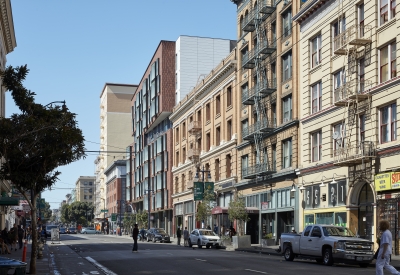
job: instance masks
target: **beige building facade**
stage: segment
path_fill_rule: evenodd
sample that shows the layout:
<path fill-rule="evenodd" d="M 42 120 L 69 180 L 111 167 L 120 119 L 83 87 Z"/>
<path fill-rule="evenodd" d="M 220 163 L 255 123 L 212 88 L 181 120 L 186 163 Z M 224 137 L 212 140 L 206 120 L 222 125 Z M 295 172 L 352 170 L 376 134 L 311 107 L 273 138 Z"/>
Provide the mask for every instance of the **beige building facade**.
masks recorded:
<path fill-rule="evenodd" d="M 179 226 L 182 228 L 186 227 L 190 230 L 201 227 L 201 222 L 196 222 L 196 207 L 200 201 L 194 201 L 193 182 L 197 171 L 199 177 L 198 182 L 206 181 L 214 183 L 218 205 L 227 207 L 233 195 L 234 186 L 237 181 L 237 139 L 239 128 L 238 121 L 239 105 L 236 103 L 240 100 L 236 91 L 237 48 L 234 48 L 230 54 L 219 64 L 187 95 L 174 107 L 170 119 L 173 124 L 173 148 L 174 160 L 172 169 L 173 177 L 173 193 L 172 197 L 174 210 L 174 228 Z M 215 215 L 212 220 L 204 221 L 205 226 L 214 224 L 230 226 L 227 215 Z"/>
<path fill-rule="evenodd" d="M 93 176 L 80 176 L 76 182 L 75 185 L 76 199 L 75 201 L 85 202 L 90 203 L 94 203 L 95 195 L 94 197 L 95 179 L 97 179 Z"/>
<path fill-rule="evenodd" d="M 399 163 L 400 145 L 397 133 L 398 106 L 400 94 L 399 87 L 400 79 L 397 75 L 397 46 L 400 40 L 393 1 L 342 1 L 307 1 L 294 17 L 294 24 L 299 24 L 300 74 L 300 116 L 301 148 L 298 192 L 301 196 L 300 231 L 312 223 L 336 224 L 349 227 L 353 232 L 366 239 L 375 240 L 379 218 L 389 219 L 393 230 L 399 226 L 395 223 L 398 214 L 389 215 L 387 209 L 398 203 L 398 195 L 399 181 L 396 177 L 396 172 L 400 167 Z"/>
<path fill-rule="evenodd" d="M 246 225 L 245 234 L 251 235 L 251 243 L 260 243 L 263 236 L 271 232 L 277 242 L 281 233 L 290 232 L 294 229 L 298 230 L 298 193 L 291 191 L 296 181 L 296 175 L 299 164 L 299 137 L 298 133 L 299 115 L 298 72 L 299 60 L 298 28 L 296 24 L 292 24 L 292 15 L 297 13 L 300 8 L 300 1 L 250 1 L 233 1 L 237 6 L 238 49 L 240 53 L 237 76 L 237 89 L 239 93 L 238 110 L 240 130 L 238 134 L 238 165 L 239 177 L 238 182 L 235 186 L 236 190 L 245 197 L 247 207 L 257 209 L 249 214 L 250 220 Z"/>
<path fill-rule="evenodd" d="M 132 142 L 132 129 L 126 125 L 131 125 L 132 118 L 131 113 L 131 100 L 138 86 L 129 84 L 122 84 L 106 83 L 100 95 L 100 155 L 96 158 L 95 163 L 96 169 L 95 173 L 96 177 L 95 216 L 97 219 L 105 217 L 101 212 L 107 202 L 107 194 L 106 177 L 104 173 L 106 168 L 113 164 L 115 160 L 125 157 L 126 153 L 124 148 L 128 147 Z M 108 217 L 109 213 L 105 215 Z"/>

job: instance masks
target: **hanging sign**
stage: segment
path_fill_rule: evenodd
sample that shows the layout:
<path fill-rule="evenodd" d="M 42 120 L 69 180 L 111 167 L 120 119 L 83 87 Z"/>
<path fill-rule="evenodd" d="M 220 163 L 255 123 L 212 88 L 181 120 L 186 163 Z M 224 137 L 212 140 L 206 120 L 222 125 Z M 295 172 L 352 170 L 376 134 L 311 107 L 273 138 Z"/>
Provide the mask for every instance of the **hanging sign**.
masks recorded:
<path fill-rule="evenodd" d="M 204 187 L 204 183 L 202 182 L 194 182 L 193 185 L 194 200 L 196 201 L 203 200 Z"/>
<path fill-rule="evenodd" d="M 377 191 L 381 191 L 388 190 L 392 189 L 392 185 L 391 178 L 392 173 L 390 172 L 388 173 L 383 173 L 375 175 L 375 181 L 374 179 L 375 186 L 375 190 Z M 400 187 L 396 187 L 396 188 L 400 188 Z"/>
<path fill-rule="evenodd" d="M 395 172 L 391 173 L 391 188 L 394 189 L 399 189 L 400 187 L 400 173 L 398 172 Z"/>

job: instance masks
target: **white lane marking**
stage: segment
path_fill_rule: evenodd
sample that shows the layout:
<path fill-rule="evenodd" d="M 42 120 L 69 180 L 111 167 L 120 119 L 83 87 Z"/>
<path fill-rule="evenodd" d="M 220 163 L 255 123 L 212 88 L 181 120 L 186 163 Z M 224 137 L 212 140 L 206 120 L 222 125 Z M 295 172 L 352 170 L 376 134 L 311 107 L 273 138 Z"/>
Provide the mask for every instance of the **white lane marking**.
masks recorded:
<path fill-rule="evenodd" d="M 194 258 L 196 259 L 194 260 L 206 262 L 206 260 Z"/>
<path fill-rule="evenodd" d="M 100 264 L 92 258 L 90 257 L 85 257 L 87 261 L 88 260 L 90 262 L 105 273 L 107 275 L 119 275 L 117 274 L 105 267 Z"/>
<path fill-rule="evenodd" d="M 257 273 L 268 274 L 270 273 L 255 270 L 250 269 L 246 269 L 244 270 Z"/>

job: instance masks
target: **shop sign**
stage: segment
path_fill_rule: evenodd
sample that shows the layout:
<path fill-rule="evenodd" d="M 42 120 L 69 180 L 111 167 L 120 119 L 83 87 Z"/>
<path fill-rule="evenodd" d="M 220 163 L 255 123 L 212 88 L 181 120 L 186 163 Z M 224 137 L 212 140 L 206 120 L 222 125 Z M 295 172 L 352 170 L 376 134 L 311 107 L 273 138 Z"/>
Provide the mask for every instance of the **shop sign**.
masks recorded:
<path fill-rule="evenodd" d="M 375 190 L 377 191 L 381 191 L 388 190 L 392 189 L 392 180 L 391 175 L 394 173 L 390 172 L 388 173 L 383 173 L 375 175 L 375 182 L 374 180 L 375 186 Z M 400 188 L 400 186 L 398 187 L 395 188 Z"/>
<path fill-rule="evenodd" d="M 400 173 L 398 172 L 393 172 L 391 176 L 391 188 L 394 189 L 399 189 L 400 187 Z"/>
<path fill-rule="evenodd" d="M 320 205 L 320 195 L 321 197 L 320 191 L 320 187 L 318 186 L 307 186 L 305 192 L 305 208 L 318 208 Z"/>

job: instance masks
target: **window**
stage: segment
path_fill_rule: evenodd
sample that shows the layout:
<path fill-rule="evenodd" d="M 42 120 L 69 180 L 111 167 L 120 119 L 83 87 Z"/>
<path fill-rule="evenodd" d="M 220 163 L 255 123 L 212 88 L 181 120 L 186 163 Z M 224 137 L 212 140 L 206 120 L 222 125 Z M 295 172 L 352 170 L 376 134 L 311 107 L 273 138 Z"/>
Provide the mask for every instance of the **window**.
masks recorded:
<path fill-rule="evenodd" d="M 276 171 L 276 144 L 272 144 L 271 149 L 272 147 L 272 171 Z"/>
<path fill-rule="evenodd" d="M 232 136 L 232 120 L 228 120 L 227 123 L 227 141 L 231 140 Z"/>
<path fill-rule="evenodd" d="M 362 92 L 364 91 L 365 87 L 365 59 L 363 58 L 362 57 L 359 61 L 359 66 L 358 66 L 359 71 L 358 75 L 359 83 L 359 91 Z"/>
<path fill-rule="evenodd" d="M 228 107 L 232 105 L 232 88 L 230 85 L 227 89 L 227 104 L 226 106 Z"/>
<path fill-rule="evenodd" d="M 220 179 L 220 163 L 219 159 L 216 159 L 215 162 L 215 181 L 219 181 Z"/>
<path fill-rule="evenodd" d="M 343 69 L 334 74 L 334 88 L 335 90 L 346 83 L 346 73 L 344 69 L 343 67 Z"/>
<path fill-rule="evenodd" d="M 272 84 L 275 88 L 276 84 L 276 77 L 277 79 L 276 72 L 276 63 L 272 63 L 271 66 L 271 72 Z"/>
<path fill-rule="evenodd" d="M 312 107 L 312 113 L 315 113 L 321 110 L 322 108 L 322 87 L 321 82 L 319 82 L 317 83 L 311 87 Z"/>
<path fill-rule="evenodd" d="M 179 163 L 179 152 L 176 152 L 176 157 L 175 166 L 177 167 Z"/>
<path fill-rule="evenodd" d="M 232 177 L 231 176 L 231 155 L 229 154 L 227 155 L 226 156 L 226 178 Z"/>
<path fill-rule="evenodd" d="M 283 67 L 282 66 L 283 72 L 283 81 L 285 81 L 291 78 L 292 76 L 292 54 L 293 53 L 289 52 L 282 57 L 282 61 Z"/>
<path fill-rule="evenodd" d="M 333 148 L 336 150 L 340 148 L 344 148 L 346 144 L 345 142 L 346 134 L 346 128 L 344 123 L 340 123 L 333 126 L 333 132 L 336 133 L 337 138 L 333 140 L 334 144 Z"/>
<path fill-rule="evenodd" d="M 380 49 L 380 77 L 381 83 L 386 81 L 392 78 L 397 76 L 396 63 L 396 42 L 394 42 Z"/>
<path fill-rule="evenodd" d="M 242 156 L 241 159 L 242 169 L 242 173 L 247 173 L 248 163 L 248 155 L 244 155 L 246 156 Z"/>
<path fill-rule="evenodd" d="M 185 163 L 186 159 L 186 148 L 184 148 L 183 147 L 182 152 L 183 163 Z"/>
<path fill-rule="evenodd" d="M 311 67 L 313 68 L 319 65 L 322 59 L 321 56 L 321 46 L 322 44 L 321 35 L 317 35 L 311 42 L 311 57 L 312 55 L 311 62 Z"/>
<path fill-rule="evenodd" d="M 292 163 L 292 139 L 289 139 L 282 142 L 282 149 L 283 151 L 282 156 L 283 154 L 282 161 L 282 169 L 291 167 Z"/>
<path fill-rule="evenodd" d="M 276 104 L 271 104 L 271 115 L 272 121 L 274 126 L 276 127 L 277 123 L 276 106 Z"/>
<path fill-rule="evenodd" d="M 380 0 L 380 23 L 381 25 L 387 22 L 393 18 L 395 17 L 396 11 L 396 0 Z M 389 8 L 389 3 L 390 5 L 390 11 Z"/>
<path fill-rule="evenodd" d="M 397 136 L 397 111 L 396 113 L 397 108 L 396 103 L 391 104 L 380 109 L 380 144 L 396 140 Z"/>
<path fill-rule="evenodd" d="M 197 121 L 200 122 L 202 121 L 201 116 L 201 112 L 200 109 L 197 113 Z"/>
<path fill-rule="evenodd" d="M 343 33 L 346 29 L 346 18 L 341 18 L 340 20 L 334 23 L 332 27 L 333 29 L 333 36 L 334 38 L 338 36 L 339 34 Z"/>
<path fill-rule="evenodd" d="M 275 43 L 276 41 L 276 21 L 275 21 L 271 23 L 271 33 L 272 37 L 270 38 L 272 38 L 272 42 Z"/>
<path fill-rule="evenodd" d="M 311 135 L 312 143 L 312 162 L 318 161 L 322 159 L 322 132 L 321 130 L 317 132 L 316 132 Z"/>
<path fill-rule="evenodd" d="M 220 96 L 219 94 L 216 98 L 216 103 L 215 101 L 216 105 L 216 115 L 220 114 L 221 113 L 220 109 L 221 109 L 220 103 L 221 105 Z"/>
<path fill-rule="evenodd" d="M 220 127 L 217 127 L 216 130 L 216 146 L 220 145 L 220 136 L 221 134 Z"/>
<path fill-rule="evenodd" d="M 364 35 L 364 27 L 365 23 L 364 22 L 365 18 L 364 11 L 364 3 L 363 3 L 358 6 L 358 19 L 360 30 L 360 37 L 363 37 Z"/>
<path fill-rule="evenodd" d="M 206 121 L 209 121 L 210 119 L 210 103 L 206 104 Z"/>
<path fill-rule="evenodd" d="M 286 123 L 291 121 L 292 119 L 292 99 L 291 95 L 282 99 L 283 107 L 283 123 Z"/>
<path fill-rule="evenodd" d="M 184 121 L 182 124 L 182 139 L 185 139 L 186 137 L 186 124 Z"/>
<path fill-rule="evenodd" d="M 246 130 L 248 126 L 248 119 L 246 119 L 242 121 L 242 132 L 245 128 Z"/>
<path fill-rule="evenodd" d="M 359 128 L 360 138 L 360 142 L 366 141 L 365 140 L 365 126 L 366 120 L 365 122 L 366 118 L 364 113 L 363 115 L 360 115 L 359 120 Z"/>
<path fill-rule="evenodd" d="M 175 139 L 176 143 L 179 143 L 179 127 L 177 127 L 175 131 L 176 135 L 175 133 Z"/>
<path fill-rule="evenodd" d="M 207 133 L 206 136 L 206 150 L 209 151 L 211 146 L 210 141 L 210 133 Z"/>
<path fill-rule="evenodd" d="M 283 37 L 287 37 L 287 36 L 291 35 L 292 29 L 292 25 L 291 27 L 292 21 L 292 13 L 291 9 L 282 14 L 282 24 L 283 28 L 282 33 L 283 31 Z"/>

